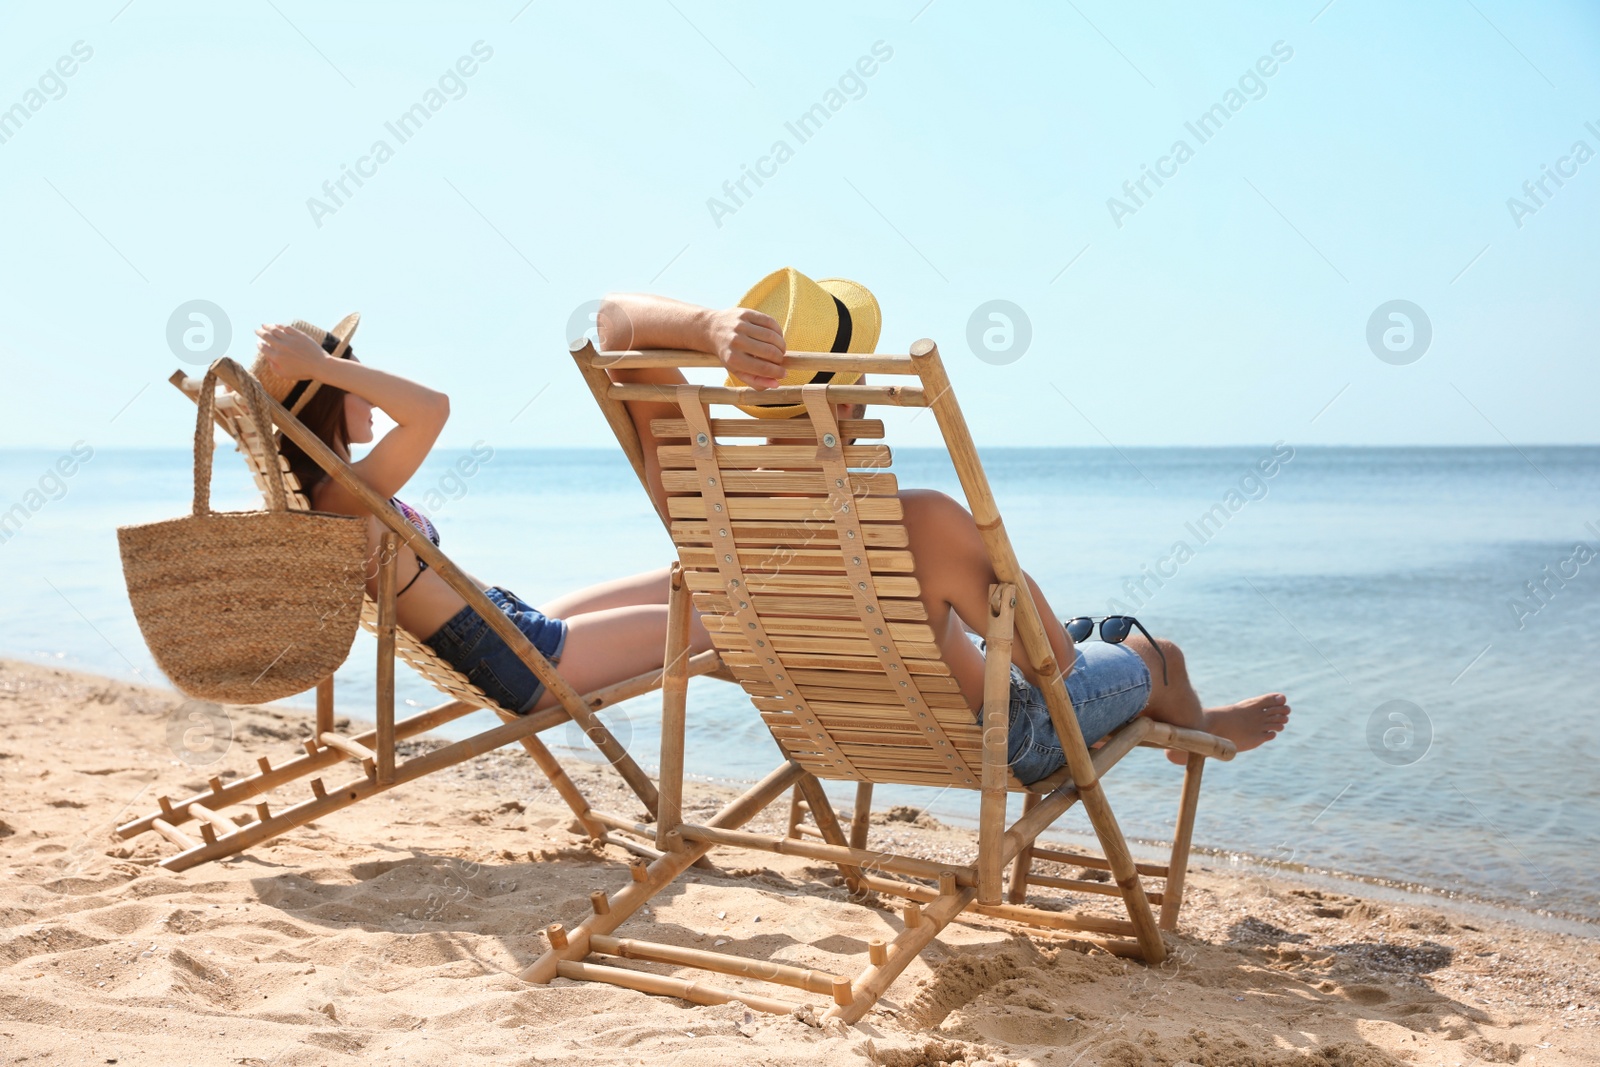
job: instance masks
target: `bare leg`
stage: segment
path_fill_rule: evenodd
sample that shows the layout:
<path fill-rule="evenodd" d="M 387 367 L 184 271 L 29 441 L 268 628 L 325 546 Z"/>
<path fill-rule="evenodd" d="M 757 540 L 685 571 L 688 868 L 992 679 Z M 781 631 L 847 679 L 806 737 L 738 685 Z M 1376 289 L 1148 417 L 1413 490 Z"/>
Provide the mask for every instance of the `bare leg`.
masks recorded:
<path fill-rule="evenodd" d="M 547 617 L 563 619 L 571 625 L 578 616 L 624 608 L 646 606 L 666 606 L 670 570 L 662 568 L 598 584 L 560 596 L 539 608 Z M 712 644 L 698 612 L 691 609 L 690 638 L 690 655 L 711 649 Z M 664 628 L 661 639 L 664 645 Z"/>
<path fill-rule="evenodd" d="M 1165 681 L 1160 657 L 1152 645 L 1142 634 L 1132 633 L 1124 643 L 1144 660 L 1151 676 L 1151 693 L 1143 715 L 1161 722 L 1192 729 L 1202 730 L 1206 728 L 1203 708 L 1187 672 L 1186 660 L 1179 646 L 1166 639 L 1156 639 L 1166 660 Z"/>
<path fill-rule="evenodd" d="M 558 668 L 561 674 L 578 693 L 586 693 L 662 668 L 669 610 L 663 605 L 634 605 L 584 613 L 568 618 L 568 635 Z M 704 646 L 697 648 L 692 637 L 689 651 L 691 655 L 711 646 L 703 628 L 698 628 Z M 536 705 L 536 710 L 554 706 L 558 700 L 548 691 Z"/>
<path fill-rule="evenodd" d="M 580 614 L 620 607 L 656 604 L 664 605 L 667 601 L 668 583 L 668 568 L 654 570 L 597 584 L 564 594 L 539 607 L 542 613 L 553 618 L 567 619 Z"/>
<path fill-rule="evenodd" d="M 1132 634 L 1125 643 L 1145 661 L 1152 678 L 1151 697 L 1142 714 L 1158 721 L 1215 734 L 1234 742 L 1240 751 L 1247 751 L 1270 741 L 1285 728 L 1291 711 L 1285 695 L 1277 692 L 1264 694 L 1233 704 L 1204 709 L 1187 674 L 1185 657 L 1178 645 L 1165 639 L 1156 639 L 1166 660 L 1166 678 L 1163 682 L 1161 659 L 1149 641 L 1139 634 Z M 1186 762 L 1186 753 L 1168 752 L 1168 758 L 1179 764 Z"/>
<path fill-rule="evenodd" d="M 922 599 L 946 663 L 951 667 L 963 694 L 974 707 L 982 706 L 982 657 L 966 637 L 964 626 L 981 633 L 986 625 L 988 589 L 997 580 L 971 514 L 948 496 L 933 491 L 907 490 L 900 494 Z M 1141 635 L 1134 634 L 1126 642 L 1145 661 L 1152 678 L 1151 695 L 1143 714 L 1157 720 L 1226 737 L 1243 752 L 1268 742 L 1285 728 L 1291 710 L 1283 693 L 1268 693 L 1233 704 L 1204 709 L 1191 683 L 1181 648 L 1169 641 L 1158 639 L 1166 660 L 1165 680 L 1155 647 Z M 1074 664 L 1077 654 L 1064 628 L 1033 580 L 1026 575 L 1058 664 Z M 1039 682 L 1018 645 L 1014 660 L 1031 682 Z M 1184 754 L 1168 753 L 1175 762 L 1184 762 Z"/>
<path fill-rule="evenodd" d="M 967 637 L 966 629 L 982 634 L 987 626 L 989 589 L 997 580 L 976 524 L 965 508 L 942 492 L 908 489 L 899 494 L 922 598 L 945 662 L 951 667 L 963 694 L 974 708 L 982 706 L 983 659 Z M 1069 666 L 1077 658 L 1072 642 L 1036 584 L 1025 575 L 1041 615 L 1056 663 Z M 1039 682 L 1018 641 L 1012 659 L 1032 682 Z"/>

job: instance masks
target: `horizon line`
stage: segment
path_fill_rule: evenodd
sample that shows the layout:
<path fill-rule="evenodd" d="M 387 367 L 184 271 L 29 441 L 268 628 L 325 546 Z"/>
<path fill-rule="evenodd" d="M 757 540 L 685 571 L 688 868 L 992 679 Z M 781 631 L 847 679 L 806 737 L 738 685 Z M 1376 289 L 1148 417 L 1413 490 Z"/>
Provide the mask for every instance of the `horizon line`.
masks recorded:
<path fill-rule="evenodd" d="M 1525 448 L 1575 449 L 1600 448 L 1600 441 L 1585 442 L 1431 443 L 1393 443 L 1319 442 L 1299 444 L 1280 439 L 1297 449 L 1422 449 L 1445 450 L 1486 449 L 1514 451 Z M 1204 450 L 1254 448 L 1266 443 L 1264 439 L 1217 444 L 1138 444 L 1130 445 L 1094 444 L 985 444 L 979 440 L 974 444 L 980 449 L 998 449 L 1052 451 L 1143 451 L 1181 449 Z M 612 446 L 596 444 L 560 446 L 536 445 L 516 445 L 500 446 L 506 451 L 551 452 L 602 451 L 621 451 Z M 98 445 L 95 451 L 118 452 L 167 452 L 192 454 L 192 444 L 171 445 Z M 0 452 L 53 452 L 60 451 L 61 445 L 25 444 L 0 444 Z M 902 444 L 892 446 L 899 450 L 945 451 L 935 444 Z M 474 444 L 435 443 L 434 450 L 468 449 Z"/>

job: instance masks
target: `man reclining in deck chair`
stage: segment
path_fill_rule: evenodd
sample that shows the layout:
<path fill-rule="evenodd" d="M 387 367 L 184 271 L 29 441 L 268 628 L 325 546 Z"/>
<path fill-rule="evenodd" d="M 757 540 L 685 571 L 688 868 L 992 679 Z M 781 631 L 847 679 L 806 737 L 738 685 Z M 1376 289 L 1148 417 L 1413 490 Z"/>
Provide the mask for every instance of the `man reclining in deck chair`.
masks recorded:
<path fill-rule="evenodd" d="M 812 280 L 790 268 L 762 278 L 732 309 L 715 310 L 649 294 L 609 294 L 598 315 L 601 350 L 680 349 L 716 354 L 730 373 L 729 385 L 759 388 L 809 383 L 810 375 L 784 369 L 786 350 L 873 353 L 882 321 L 877 302 L 866 288 L 843 279 Z M 1268 693 L 1233 704 L 1204 708 L 1190 683 L 1181 649 L 1169 640 L 1151 638 L 1133 618 L 1117 615 L 1100 622 L 1103 641 L 1076 645 L 1091 634 L 1095 620 L 1077 618 L 1063 625 L 1033 581 L 1028 579 L 1057 663 L 1073 665 L 1064 679 L 1086 742 L 1092 744 L 1138 715 L 1228 738 L 1242 751 L 1260 746 L 1285 728 L 1291 711 L 1283 693 Z M 967 636 L 987 623 L 989 589 L 997 580 L 971 514 L 950 496 L 930 490 L 902 490 L 899 494 L 923 602 L 943 656 L 976 716 L 983 703 L 983 657 Z M 1024 784 L 1040 780 L 1064 765 L 1063 751 L 1042 694 L 1018 644 L 1012 669 L 1008 762 Z M 666 513 L 652 420 L 682 417 L 671 403 L 628 402 L 629 411 L 643 446 L 649 484 L 659 512 Z M 675 384 L 685 381 L 677 369 L 615 369 L 608 372 L 616 382 Z M 761 418 L 790 418 L 805 411 L 803 405 L 745 407 Z M 858 376 L 829 376 L 834 384 L 853 384 Z M 1187 755 L 1170 751 L 1172 761 L 1183 763 Z M 841 406 L 841 419 L 853 415 Z"/>
<path fill-rule="evenodd" d="M 260 326 L 254 373 L 270 396 L 286 407 L 343 459 L 350 461 L 349 445 L 373 442 L 373 409 L 383 410 L 396 424 L 352 468 L 370 488 L 386 498 L 437 546 L 440 536 L 429 519 L 393 496 L 422 465 L 449 415 L 448 397 L 442 393 L 355 359 L 349 343 L 358 321 L 353 315 L 329 331 L 304 323 Z M 587 693 L 662 668 L 667 624 L 667 571 L 663 569 L 576 591 L 535 609 L 502 587 L 479 586 L 579 693 Z M 555 705 L 556 699 L 460 595 L 402 544 L 399 549 L 398 625 L 421 639 L 504 709 L 524 714 Z M 290 439 L 282 438 L 279 446 L 314 510 L 366 516 L 358 499 L 332 479 Z M 691 629 L 691 654 L 711 648 L 710 638 L 696 620 Z M 375 559 L 382 525 L 369 515 L 370 551 Z M 376 566 L 367 592 L 377 596 Z"/>

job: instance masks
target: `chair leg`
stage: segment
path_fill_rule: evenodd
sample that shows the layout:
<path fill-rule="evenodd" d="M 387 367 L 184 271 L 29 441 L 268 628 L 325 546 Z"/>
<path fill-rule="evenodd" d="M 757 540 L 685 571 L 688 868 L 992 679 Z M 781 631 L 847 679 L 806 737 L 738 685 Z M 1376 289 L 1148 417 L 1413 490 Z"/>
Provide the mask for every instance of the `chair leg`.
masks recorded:
<path fill-rule="evenodd" d="M 662 730 L 660 752 L 660 777 L 656 831 L 656 847 L 662 851 L 677 850 L 682 844 L 677 832 L 680 823 L 684 765 L 688 673 L 687 666 L 690 622 L 689 592 L 685 587 L 680 564 L 673 563 L 669 577 L 668 622 L 664 653 Z"/>
<path fill-rule="evenodd" d="M 315 736 L 319 737 L 324 733 L 334 732 L 334 675 L 330 676 L 319 683 L 316 689 L 316 729 Z"/>
<path fill-rule="evenodd" d="M 547 928 L 553 934 L 550 948 L 519 973 L 524 982 L 546 984 L 557 975 L 559 963 L 580 961 L 589 953 L 591 935 L 608 935 L 652 897 L 670 884 L 692 864 L 713 849 L 709 843 L 697 842 L 678 851 L 666 853 L 643 869 L 644 878 L 635 873 L 633 881 L 611 897 L 592 895 L 593 913 L 573 930 Z M 708 822 L 709 826 L 731 829 L 741 826 L 775 800 L 805 773 L 797 763 L 787 762 L 776 769 L 755 786 L 727 805 Z"/>
<path fill-rule="evenodd" d="M 819 780 L 807 772 L 797 783 L 797 792 L 803 793 L 813 819 L 825 842 L 831 845 L 846 846 L 847 842 L 843 830 Z M 839 863 L 839 869 L 852 893 L 860 892 L 860 868 Z"/>
<path fill-rule="evenodd" d="M 870 822 L 873 782 L 859 782 L 857 786 L 851 822 L 849 843 L 851 848 L 866 849 Z"/>
<path fill-rule="evenodd" d="M 1184 889 L 1186 870 L 1201 787 L 1205 756 L 1191 752 L 1187 760 L 1181 799 L 1162 902 L 1159 925 L 1164 930 L 1176 930 Z"/>
<path fill-rule="evenodd" d="M 897 937 L 883 949 L 883 963 L 872 962 L 852 983 L 849 1002 L 845 1004 L 836 1003 L 823 1017 L 825 1021 L 837 1018 L 850 1025 L 860 1020 L 900 974 L 940 932 L 947 925 L 976 899 L 977 888 L 966 888 L 943 893 L 932 904 L 914 910 L 915 926 L 909 922 Z"/>
<path fill-rule="evenodd" d="M 1026 901 L 1028 881 L 1030 875 L 1034 849 L 1031 842 L 1019 851 L 1013 863 L 1007 899 L 1011 904 L 1022 904 Z M 1037 806 L 1041 799 L 1039 794 L 1029 793 L 1024 795 L 1023 808 L 1024 815 Z"/>
<path fill-rule="evenodd" d="M 803 836 L 800 828 L 804 818 L 805 811 L 801 792 L 797 785 L 793 790 L 791 794 L 786 837 L 797 840 Z"/>
<path fill-rule="evenodd" d="M 1008 760 L 1011 653 L 1016 588 L 1007 583 L 991 586 L 989 601 L 989 621 L 986 634 L 982 744 L 983 750 L 977 867 L 979 902 L 986 905 L 999 904 L 1002 898 L 1003 848 L 1010 774 Z"/>
<path fill-rule="evenodd" d="M 572 811 L 591 841 L 597 841 L 604 837 L 607 831 L 605 826 L 594 820 L 590 814 L 590 806 L 554 755 L 542 741 L 531 735 L 518 740 Z M 501 716 L 505 721 L 512 722 L 516 721 L 515 717 Z"/>
<path fill-rule="evenodd" d="M 379 545 L 379 573 L 375 724 L 376 777 L 380 785 L 392 785 L 395 772 L 395 655 L 397 616 L 397 582 L 396 563 L 398 540 L 394 532 L 386 529 L 381 535 Z"/>
<path fill-rule="evenodd" d="M 1089 789 L 1080 788 L 1080 797 L 1115 881 L 1121 892 L 1143 958 L 1146 963 L 1156 964 L 1165 959 L 1166 951 L 1160 931 L 1146 895 L 1130 849 L 1100 784 L 1097 779 Z"/>

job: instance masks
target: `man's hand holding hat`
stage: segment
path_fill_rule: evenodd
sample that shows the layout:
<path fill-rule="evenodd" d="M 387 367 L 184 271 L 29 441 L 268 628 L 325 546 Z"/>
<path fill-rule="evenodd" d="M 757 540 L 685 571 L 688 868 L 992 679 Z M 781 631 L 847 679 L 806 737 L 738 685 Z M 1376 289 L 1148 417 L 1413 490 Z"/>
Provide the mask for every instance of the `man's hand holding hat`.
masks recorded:
<path fill-rule="evenodd" d="M 776 386 L 784 376 L 785 340 L 779 324 L 772 316 L 761 311 L 745 307 L 735 307 L 708 313 L 706 335 L 710 349 L 724 364 L 729 372 L 755 388 L 770 388 Z"/>

